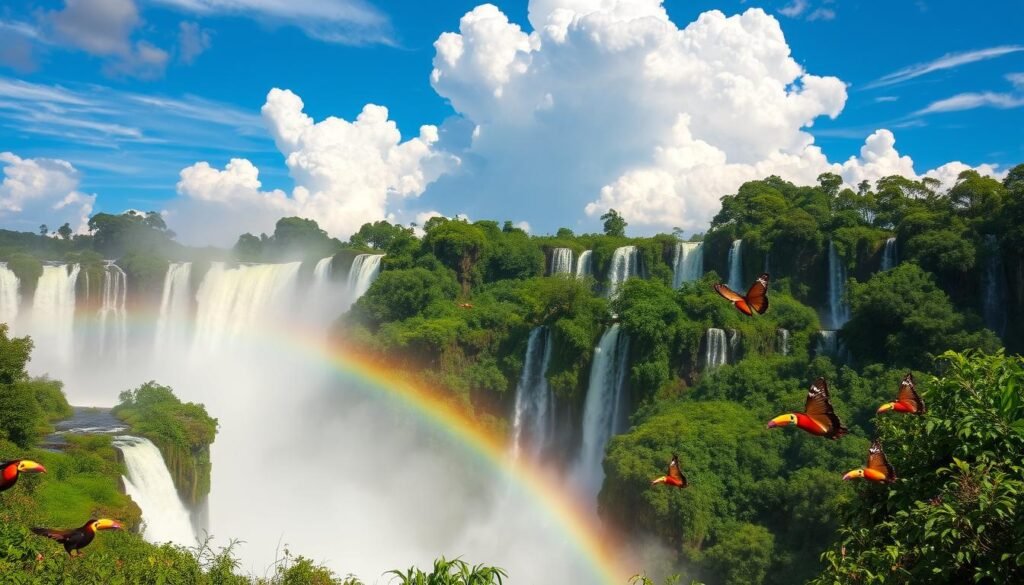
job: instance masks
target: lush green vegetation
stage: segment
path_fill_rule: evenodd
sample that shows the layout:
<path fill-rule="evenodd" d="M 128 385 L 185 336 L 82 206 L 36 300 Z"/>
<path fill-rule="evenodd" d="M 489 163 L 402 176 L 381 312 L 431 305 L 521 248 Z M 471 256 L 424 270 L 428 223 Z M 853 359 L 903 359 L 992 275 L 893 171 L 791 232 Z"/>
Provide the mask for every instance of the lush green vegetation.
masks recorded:
<path fill-rule="evenodd" d="M 135 389 L 122 392 L 119 397 L 119 403 L 111 412 L 131 426 L 132 432 L 149 439 L 159 448 L 183 501 L 193 506 L 205 499 L 209 492 L 211 471 L 210 446 L 214 441 L 217 430 L 217 420 L 209 416 L 203 405 L 194 403 L 182 403 L 173 393 L 172 389 L 150 381 Z"/>

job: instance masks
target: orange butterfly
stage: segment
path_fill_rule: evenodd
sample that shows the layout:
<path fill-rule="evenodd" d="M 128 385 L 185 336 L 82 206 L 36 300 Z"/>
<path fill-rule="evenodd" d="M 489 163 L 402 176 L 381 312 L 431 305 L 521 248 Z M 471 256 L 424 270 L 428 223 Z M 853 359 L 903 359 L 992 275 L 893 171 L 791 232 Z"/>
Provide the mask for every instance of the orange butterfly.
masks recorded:
<path fill-rule="evenodd" d="M 688 482 L 686 478 L 680 471 L 677 454 L 673 453 L 666 475 L 658 478 L 652 481 L 652 485 L 663 484 L 679 488 L 684 488 L 688 487 Z"/>
<path fill-rule="evenodd" d="M 868 463 L 866 467 L 850 471 L 843 476 L 844 480 L 863 478 L 873 482 L 884 483 L 893 483 L 896 479 L 896 475 L 894 469 L 886 458 L 879 440 L 875 439 L 869 449 Z"/>
<path fill-rule="evenodd" d="M 925 413 L 927 409 L 923 400 L 916 390 L 912 373 L 907 373 L 899 387 L 896 401 L 883 404 L 876 412 L 879 413 L 891 410 L 895 412 L 907 413 L 920 415 Z"/>
<path fill-rule="evenodd" d="M 770 278 L 768 273 L 762 273 L 750 288 L 746 296 L 741 295 L 732 290 L 727 286 L 720 283 L 714 285 L 714 290 L 723 297 L 732 302 L 740 312 L 748 316 L 752 316 L 754 310 L 759 314 L 764 314 L 768 308 L 769 304 L 767 296 L 767 291 Z"/>

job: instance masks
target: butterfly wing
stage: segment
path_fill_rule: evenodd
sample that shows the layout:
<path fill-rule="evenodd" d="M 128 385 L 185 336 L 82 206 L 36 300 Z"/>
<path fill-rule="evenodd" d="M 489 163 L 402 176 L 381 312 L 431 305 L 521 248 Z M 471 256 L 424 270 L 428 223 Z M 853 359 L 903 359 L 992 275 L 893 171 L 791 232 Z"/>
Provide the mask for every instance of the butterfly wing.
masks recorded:
<path fill-rule="evenodd" d="M 885 475 L 886 481 L 890 483 L 896 479 L 895 470 L 887 460 L 879 440 L 875 439 L 869 449 L 868 463 L 867 468 L 875 471 Z"/>
<path fill-rule="evenodd" d="M 813 420 L 826 430 L 825 436 L 834 439 L 847 433 L 847 429 L 843 427 L 839 418 L 834 412 L 830 399 L 827 382 L 824 377 L 819 377 L 809 388 L 805 405 L 804 414 Z"/>
<path fill-rule="evenodd" d="M 667 474 L 670 477 L 678 481 L 681 487 L 687 487 L 687 481 L 685 477 L 681 472 L 678 462 L 678 455 L 674 453 L 672 459 L 670 462 Z"/>
<path fill-rule="evenodd" d="M 752 316 L 752 311 L 746 299 L 725 285 L 720 283 L 713 286 L 714 290 L 721 296 L 734 303 L 738 310 L 747 315 Z"/>
<path fill-rule="evenodd" d="M 769 273 L 762 273 L 750 288 L 745 299 L 748 305 L 759 314 L 764 314 L 769 306 L 767 295 L 768 286 L 770 279 Z"/>
<path fill-rule="evenodd" d="M 926 412 L 926 407 L 923 400 L 916 390 L 915 384 L 912 373 L 908 373 L 904 378 L 899 387 L 897 401 L 903 403 L 912 408 L 915 414 L 922 414 Z"/>

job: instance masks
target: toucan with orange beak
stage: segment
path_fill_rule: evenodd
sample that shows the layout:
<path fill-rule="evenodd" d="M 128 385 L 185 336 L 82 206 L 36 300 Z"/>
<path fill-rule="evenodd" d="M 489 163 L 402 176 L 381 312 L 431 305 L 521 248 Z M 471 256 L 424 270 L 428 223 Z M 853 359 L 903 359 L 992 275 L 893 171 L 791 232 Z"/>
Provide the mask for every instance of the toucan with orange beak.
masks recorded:
<path fill-rule="evenodd" d="M 848 480 L 861 478 L 878 483 L 893 483 L 896 479 L 896 475 L 894 469 L 885 456 L 880 441 L 876 438 L 872 443 L 869 449 L 868 462 L 866 467 L 853 470 L 847 473 L 843 476 L 843 480 Z"/>
<path fill-rule="evenodd" d="M 45 468 L 40 464 L 34 461 L 26 459 L 18 459 L 0 463 L 0 492 L 6 491 L 15 485 L 21 473 L 45 473 Z"/>
<path fill-rule="evenodd" d="M 806 399 L 804 413 L 790 413 L 777 416 L 767 423 L 767 428 L 794 425 L 807 432 L 817 436 L 823 436 L 830 439 L 837 439 L 848 432 L 834 412 L 829 396 L 828 386 L 824 377 L 818 377 L 810 387 Z"/>
<path fill-rule="evenodd" d="M 98 530 L 114 530 L 123 528 L 122 524 L 110 519 L 91 519 L 80 528 L 63 530 L 34 527 L 30 530 L 34 533 L 52 539 L 62 544 L 69 555 L 74 556 L 74 551 L 78 551 L 92 542 Z"/>
<path fill-rule="evenodd" d="M 688 482 L 686 477 L 681 472 L 678 460 L 678 455 L 673 453 L 667 470 L 666 475 L 659 477 L 651 482 L 652 485 L 663 484 L 679 488 L 684 488 L 688 487 Z"/>
<path fill-rule="evenodd" d="M 876 411 L 879 413 L 890 411 L 920 415 L 924 414 L 927 410 L 924 402 L 916 390 L 914 379 L 912 373 L 907 373 L 900 385 L 896 401 L 884 404 Z"/>

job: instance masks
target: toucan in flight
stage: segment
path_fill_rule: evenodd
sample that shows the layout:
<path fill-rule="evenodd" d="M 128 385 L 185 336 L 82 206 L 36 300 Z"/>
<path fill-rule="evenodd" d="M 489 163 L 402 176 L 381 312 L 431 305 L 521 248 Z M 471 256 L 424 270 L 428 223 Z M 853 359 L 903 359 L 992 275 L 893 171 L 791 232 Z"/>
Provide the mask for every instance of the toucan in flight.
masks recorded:
<path fill-rule="evenodd" d="M 837 439 L 848 432 L 834 412 L 829 396 L 828 386 L 825 378 L 820 377 L 810 386 L 807 396 L 803 413 L 790 413 L 777 416 L 767 423 L 767 428 L 771 428 L 790 425 L 795 425 L 799 428 L 814 435 L 821 436 L 831 439 Z"/>
<path fill-rule="evenodd" d="M 715 284 L 713 287 L 716 292 L 723 297 L 732 302 L 739 311 L 748 316 L 751 316 L 755 310 L 758 314 L 763 314 L 767 311 L 769 304 L 767 296 L 767 291 L 770 278 L 768 273 L 762 273 L 749 289 L 747 295 L 743 296 L 732 290 L 724 284 Z"/>
<path fill-rule="evenodd" d="M 912 373 L 907 373 L 900 385 L 896 401 L 883 404 L 877 411 L 877 413 L 888 411 L 921 415 L 927 411 L 925 403 L 916 390 L 914 379 Z"/>
<path fill-rule="evenodd" d="M 63 530 L 34 527 L 30 530 L 36 534 L 52 539 L 62 544 L 69 555 L 74 556 L 74 552 L 83 548 L 93 541 L 98 530 L 111 530 L 124 528 L 121 524 L 113 520 L 107 519 L 91 519 L 80 528 Z"/>
<path fill-rule="evenodd" d="M 680 471 L 677 454 L 673 453 L 666 474 L 652 481 L 652 485 L 663 484 L 679 488 L 684 488 L 688 487 L 688 482 L 685 476 Z"/>
<path fill-rule="evenodd" d="M 15 485 L 21 473 L 45 473 L 45 468 L 40 464 L 34 461 L 26 459 L 18 459 L 0 463 L 0 492 L 6 491 Z"/>
<path fill-rule="evenodd" d="M 875 439 L 872 443 L 869 449 L 868 462 L 866 467 L 853 470 L 847 473 L 843 476 L 843 480 L 849 480 L 859 478 L 863 478 L 873 482 L 882 483 L 893 483 L 896 479 L 896 475 L 893 468 L 886 458 L 879 440 Z"/>

